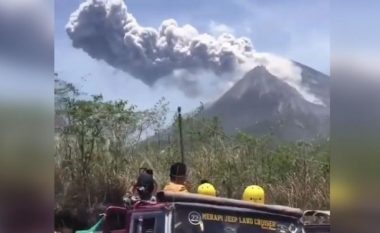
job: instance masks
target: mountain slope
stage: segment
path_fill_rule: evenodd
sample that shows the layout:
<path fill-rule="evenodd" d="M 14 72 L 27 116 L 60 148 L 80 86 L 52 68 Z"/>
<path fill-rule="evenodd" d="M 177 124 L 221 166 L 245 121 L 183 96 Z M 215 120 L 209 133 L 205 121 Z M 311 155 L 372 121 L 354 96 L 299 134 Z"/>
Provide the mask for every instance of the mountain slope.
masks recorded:
<path fill-rule="evenodd" d="M 328 137 L 329 133 L 329 108 L 330 104 L 329 95 L 329 78 L 321 73 L 303 65 L 297 64 L 302 70 L 302 84 L 308 86 L 311 93 L 323 101 L 325 105 L 314 104 L 305 100 L 299 92 L 285 82 L 269 73 L 263 66 L 259 66 L 250 71 L 228 91 L 212 105 L 204 111 L 204 115 L 208 117 L 218 116 L 226 132 L 232 134 L 240 130 L 249 133 L 257 135 L 273 134 L 277 138 L 288 141 L 303 140 L 309 141 L 317 137 Z"/>

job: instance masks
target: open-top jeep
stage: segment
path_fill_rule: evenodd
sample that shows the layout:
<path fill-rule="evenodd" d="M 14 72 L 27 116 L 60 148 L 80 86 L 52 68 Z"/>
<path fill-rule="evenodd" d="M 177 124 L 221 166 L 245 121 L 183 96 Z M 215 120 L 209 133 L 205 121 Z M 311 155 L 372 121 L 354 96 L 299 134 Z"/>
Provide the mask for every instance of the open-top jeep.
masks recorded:
<path fill-rule="evenodd" d="M 305 232 L 304 225 L 302 222 L 303 211 L 299 209 L 276 205 L 264 205 L 238 200 L 226 198 L 205 196 L 196 194 L 189 194 L 165 192 L 160 192 L 157 196 L 157 202 L 138 202 L 131 206 L 126 208 L 118 207 L 109 207 L 106 212 L 104 217 L 97 223 L 98 228 L 94 227 L 89 230 L 79 232 L 93 232 L 114 233 L 118 232 L 129 233 L 255 233 L 268 232 L 291 233 L 300 233 Z"/>

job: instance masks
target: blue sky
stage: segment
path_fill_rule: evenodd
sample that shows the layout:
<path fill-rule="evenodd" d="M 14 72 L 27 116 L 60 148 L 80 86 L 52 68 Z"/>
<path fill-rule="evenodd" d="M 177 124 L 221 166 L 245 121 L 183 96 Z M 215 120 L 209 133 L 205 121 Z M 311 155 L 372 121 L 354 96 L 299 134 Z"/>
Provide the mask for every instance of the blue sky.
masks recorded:
<path fill-rule="evenodd" d="M 228 0 L 140 0 L 126 0 L 128 11 L 132 13 L 141 25 L 157 28 L 164 19 L 173 18 L 181 25 L 190 24 L 202 32 L 213 33 L 220 28 L 232 31 L 235 36 L 244 36 L 250 38 L 256 50 L 260 52 L 267 52 L 272 53 L 295 60 L 325 73 L 329 73 L 330 57 L 330 5 L 328 0 L 309 1 L 295 0 L 282 1 Z M 186 97 L 181 91 L 171 87 L 157 86 L 153 88 L 148 87 L 140 81 L 123 72 L 111 67 L 103 62 L 94 60 L 80 50 L 72 48 L 64 27 L 71 13 L 77 8 L 81 1 L 77 0 L 57 0 L 55 6 L 55 70 L 60 74 L 60 78 L 72 82 L 89 94 L 102 94 L 107 99 L 126 99 L 142 108 L 152 107 L 161 96 L 165 96 L 173 110 L 180 104 L 185 111 L 198 106 L 200 101 L 205 102 L 210 101 L 211 95 L 197 98 Z"/>

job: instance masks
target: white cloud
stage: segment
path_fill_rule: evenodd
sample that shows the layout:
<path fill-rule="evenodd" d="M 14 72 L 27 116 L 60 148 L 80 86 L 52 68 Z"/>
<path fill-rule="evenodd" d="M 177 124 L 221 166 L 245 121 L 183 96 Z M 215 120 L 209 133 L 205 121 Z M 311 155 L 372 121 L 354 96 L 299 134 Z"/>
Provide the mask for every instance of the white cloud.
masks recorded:
<path fill-rule="evenodd" d="M 218 23 L 214 22 L 216 21 L 211 21 L 209 25 L 209 30 L 211 34 L 217 37 L 218 36 L 222 35 L 224 33 L 231 34 L 235 34 L 235 30 L 232 28 L 224 24 Z"/>

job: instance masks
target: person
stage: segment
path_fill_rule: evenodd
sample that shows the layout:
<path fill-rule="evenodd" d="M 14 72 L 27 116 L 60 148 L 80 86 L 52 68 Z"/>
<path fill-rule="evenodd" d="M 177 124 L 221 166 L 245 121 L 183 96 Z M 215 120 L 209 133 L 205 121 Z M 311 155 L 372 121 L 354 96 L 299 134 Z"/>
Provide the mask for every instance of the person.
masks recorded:
<path fill-rule="evenodd" d="M 176 192 L 181 192 L 188 193 L 188 191 L 185 185 L 187 176 L 186 177 L 187 171 L 187 169 L 185 164 L 181 163 L 176 163 L 171 166 L 170 171 L 170 182 L 165 186 L 163 190 L 165 191 Z"/>
<path fill-rule="evenodd" d="M 152 169 L 146 169 L 145 172 L 150 175 L 152 176 L 154 183 L 154 187 L 153 194 L 156 195 L 158 189 L 158 185 L 155 179 L 154 180 L 153 171 Z"/>
<path fill-rule="evenodd" d="M 215 196 L 216 196 L 216 191 L 215 187 L 206 180 L 202 180 L 200 185 L 198 186 L 197 193 L 202 195 Z"/>
<path fill-rule="evenodd" d="M 246 187 L 243 193 L 242 198 L 243 200 L 261 204 L 264 204 L 265 200 L 265 193 L 263 188 L 257 185 L 251 185 L 247 187 Z"/>
<path fill-rule="evenodd" d="M 144 174 L 142 173 L 148 174 L 153 177 L 154 187 L 153 193 L 154 195 L 156 194 L 158 189 L 158 185 L 156 181 L 153 176 L 153 170 L 151 169 L 144 168 L 140 168 L 139 171 L 139 175 Z M 128 189 L 127 195 L 136 195 L 138 194 L 136 188 L 136 182 L 132 182 L 132 183 L 129 190 Z"/>
<path fill-rule="evenodd" d="M 153 194 L 155 188 L 154 181 L 153 177 L 150 174 L 146 173 L 141 173 L 138 178 L 135 186 L 135 190 L 136 190 L 138 195 L 138 199 L 148 201 L 153 201 L 155 198 Z"/>

